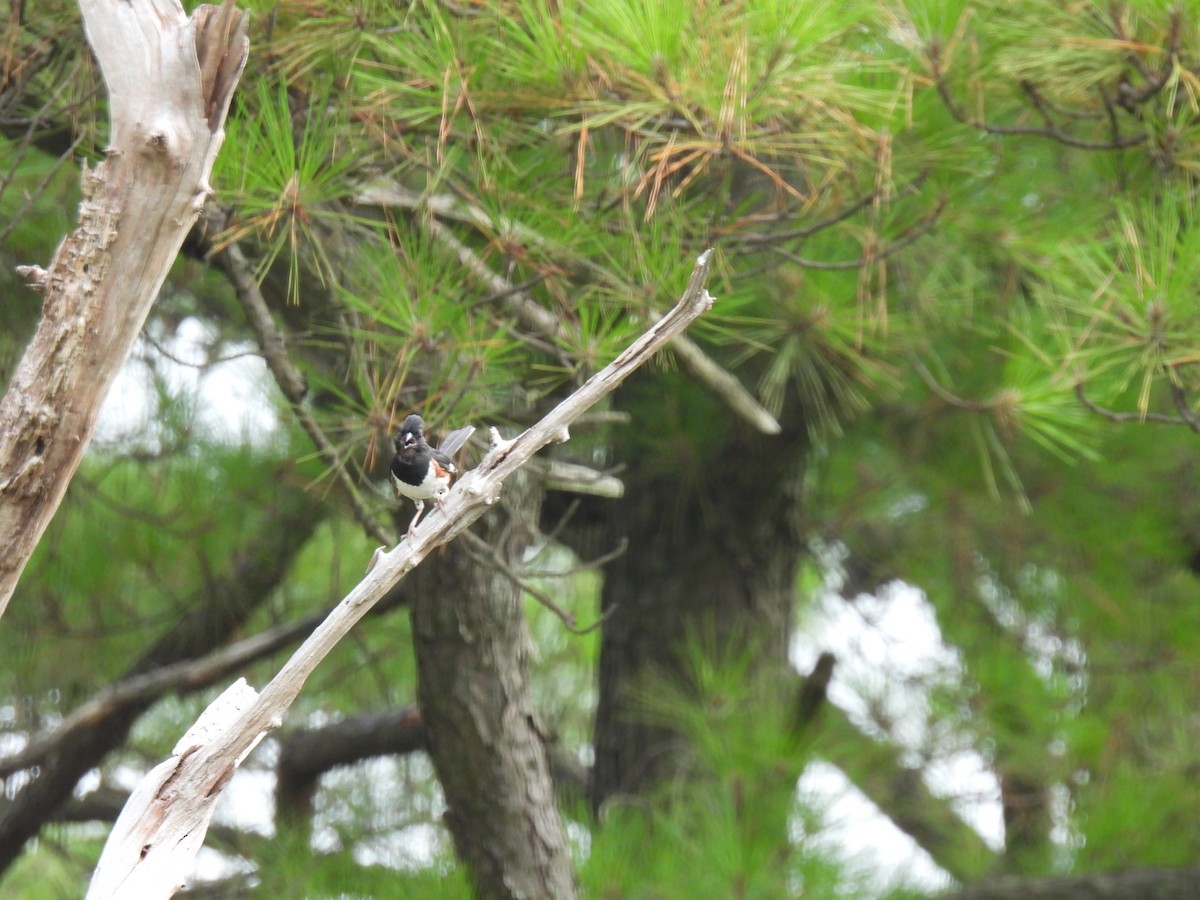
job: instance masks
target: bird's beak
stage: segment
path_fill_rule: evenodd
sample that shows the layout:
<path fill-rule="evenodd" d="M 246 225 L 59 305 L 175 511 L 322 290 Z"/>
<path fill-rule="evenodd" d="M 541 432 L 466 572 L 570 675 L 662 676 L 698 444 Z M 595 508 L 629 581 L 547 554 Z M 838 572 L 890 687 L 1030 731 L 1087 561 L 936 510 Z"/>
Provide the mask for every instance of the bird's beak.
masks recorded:
<path fill-rule="evenodd" d="M 412 447 L 418 442 L 415 434 L 411 432 L 405 432 L 402 437 L 402 443 L 405 448 Z"/>

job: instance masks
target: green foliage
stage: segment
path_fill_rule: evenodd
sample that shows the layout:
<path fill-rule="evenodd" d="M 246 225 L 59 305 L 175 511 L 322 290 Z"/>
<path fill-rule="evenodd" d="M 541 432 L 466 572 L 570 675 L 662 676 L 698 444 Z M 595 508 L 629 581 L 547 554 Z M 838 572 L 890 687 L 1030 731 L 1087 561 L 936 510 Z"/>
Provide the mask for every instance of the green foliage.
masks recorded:
<path fill-rule="evenodd" d="M 23 898 L 21 900 L 59 900 L 63 897 L 79 895 L 82 882 L 89 877 L 92 868 L 101 851 L 105 835 L 93 826 L 75 827 L 59 826 L 33 849 L 21 857 L 13 867 L 0 878 L 0 888 L 6 896 Z M 69 846 L 70 853 L 63 852 Z"/>
<path fill-rule="evenodd" d="M 357 221 L 341 209 L 351 195 L 350 176 L 361 165 L 345 111 L 339 109 L 328 88 L 310 93 L 304 106 L 294 110 L 284 81 L 273 86 L 259 81 L 257 96 L 248 101 L 228 123 L 229 143 L 237 150 L 219 155 L 212 181 L 240 211 L 240 222 L 219 240 L 233 241 L 254 235 L 264 245 L 258 273 L 265 274 L 282 254 L 287 266 L 289 300 L 298 302 L 302 278 L 311 272 L 325 285 L 338 281 L 341 269 L 336 260 L 337 235 Z"/>
<path fill-rule="evenodd" d="M 246 448 L 202 447 L 193 443 L 190 452 L 169 449 L 153 464 L 131 458 L 95 459 L 77 477 L 68 499 L 78 514 L 56 519 L 30 564 L 30 602 L 13 609 L 9 625 L 36 616 L 39 639 L 38 657 L 45 653 L 60 661 L 55 676 L 64 701 L 92 691 L 98 677 L 114 676 L 142 651 L 176 611 L 178 602 L 204 580 L 213 560 L 227 558 L 262 525 L 259 517 L 249 512 L 227 527 L 221 511 L 232 506 L 271 515 L 272 476 L 278 461 L 272 458 L 258 459 Z M 107 652 L 98 658 L 78 651 L 100 634 L 106 637 Z M 3 674 L 6 679 L 35 676 L 35 672 L 7 666 Z M 195 502 L 197 497 L 221 497 L 221 505 Z M 6 630 L 0 639 L 11 646 L 16 635 Z"/>
<path fill-rule="evenodd" d="M 398 872 L 394 867 L 379 865 L 364 865 L 348 851 L 314 854 L 308 845 L 294 836 L 283 835 L 269 843 L 262 858 L 260 889 L 274 896 L 299 896 L 323 898 L 399 896 L 443 900 L 466 900 L 472 896 L 463 871 L 447 862 L 436 867 Z"/>
<path fill-rule="evenodd" d="M 652 803 L 616 803 L 606 809 L 579 877 L 588 896 L 622 898 L 718 897 L 775 898 L 791 896 L 857 896 L 844 868 L 814 839 L 821 828 L 821 813 L 797 795 L 796 782 L 808 758 L 777 687 L 762 682 L 752 659 L 714 652 L 715 641 L 701 638 L 690 643 L 685 666 L 687 685 L 659 676 L 646 678 L 641 686 L 640 716 L 677 731 L 688 740 L 678 779 L 672 781 Z"/>
<path fill-rule="evenodd" d="M 197 412 L 162 377 L 149 388 L 163 396 L 144 442 L 112 445 L 88 458 L 0 628 L 3 691 L 16 733 L 38 732 L 129 667 L 278 519 L 278 492 L 307 498 L 327 516 L 242 630 L 247 635 L 329 606 L 355 583 L 372 550 L 333 475 L 348 471 L 366 514 L 393 526 L 383 480 L 388 434 L 404 414 L 420 409 L 433 426 L 524 422 L 603 365 L 675 299 L 701 248 L 717 246 L 716 307 L 689 336 L 786 423 L 778 454 L 813 453 L 803 503 L 801 596 L 826 592 L 843 560 L 848 594 L 900 580 L 923 591 L 962 674 L 918 685 L 930 732 L 904 750 L 920 765 L 972 748 L 1006 785 L 1031 783 L 1053 801 L 1027 851 L 1014 828 L 999 868 L 1039 873 L 1187 863 L 1194 859 L 1197 621 L 1196 393 L 1200 391 L 1200 232 L 1195 197 L 1200 89 L 1195 4 L 961 0 L 832 3 L 795 0 L 395 3 L 374 0 L 252 1 L 254 51 L 212 180 L 234 223 L 215 243 L 240 242 L 310 387 L 304 406 L 332 442 L 334 460 L 318 457 L 307 437 L 234 447 L 197 435 Z M 812 749 L 788 735 L 775 686 L 758 681 L 753 659 L 719 658 L 696 640 L 686 680 L 644 684 L 643 716 L 688 738 L 680 777 L 645 804 L 619 804 L 573 823 L 583 886 L 596 897 L 871 895 L 821 844 L 822 816 L 794 788 Z M 4 86 L 5 137 L 0 141 L 0 219 L 6 265 L 45 261 L 72 218 L 75 156 L 98 157 L 105 107 L 72 4 L 48 3 L 9 21 Z M 323 781 L 314 821 L 327 846 L 291 833 L 249 854 L 264 896 L 468 896 L 465 875 L 453 865 L 427 765 L 399 773 L 359 768 Z M 748 426 L 669 352 L 607 408 L 634 416 L 573 438 L 577 459 L 719 490 L 729 437 Z M 294 713 L 306 725 L 367 708 L 411 703 L 416 688 L 409 622 L 401 613 L 372 618 L 319 669 Z M 600 639 L 571 637 L 532 599 L 527 612 L 540 657 L 530 668 L 538 714 L 573 758 L 588 754 Z M 146 335 L 153 342 L 192 315 L 211 326 L 213 352 L 239 352 L 253 341 L 224 283 L 195 258 L 176 269 Z M 63 828 L 6 876 L 6 894 L 72 893 L 97 851 L 95 834 Z M 103 771 L 161 756 L 203 702 L 198 694 L 159 703 Z M 584 625 L 594 617 L 599 574 L 563 574 L 576 560 L 551 544 L 551 570 L 531 577 Z M 389 841 L 406 828 L 427 828 L 427 867 L 388 855 Z M 5 336 L 29 333 L 41 302 L 28 294 L 0 312 Z M 900 747 L 899 730 L 874 708 L 871 733 Z M 722 536 L 690 522 L 699 543 L 726 551 Z M 278 666 L 265 658 L 246 670 L 259 683 Z M 0 351 L 4 378 L 17 349 Z"/>

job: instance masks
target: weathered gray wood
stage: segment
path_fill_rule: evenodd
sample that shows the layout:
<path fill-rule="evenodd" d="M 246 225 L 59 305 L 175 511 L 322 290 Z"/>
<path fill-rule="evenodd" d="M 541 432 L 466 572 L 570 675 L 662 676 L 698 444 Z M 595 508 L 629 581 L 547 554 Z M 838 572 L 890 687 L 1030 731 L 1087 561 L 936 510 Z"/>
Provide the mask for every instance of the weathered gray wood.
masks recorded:
<path fill-rule="evenodd" d="M 193 829 L 175 833 L 169 842 L 159 841 L 159 823 L 141 814 L 162 794 L 169 791 L 180 762 L 201 747 L 218 738 L 259 696 L 242 678 L 236 681 L 217 698 L 177 743 L 170 758 L 161 763 L 145 776 L 131 795 L 111 831 L 86 895 L 87 900 L 113 900 L 169 897 L 181 888 L 194 866 L 195 857 L 201 846 L 215 807 L 215 796 L 195 795 L 177 796 L 177 804 L 187 804 L 195 822 Z M 234 767 L 258 744 L 254 742 L 244 747 Z"/>
<path fill-rule="evenodd" d="M 209 193 L 208 178 L 223 137 L 223 124 L 233 91 L 247 58 L 246 17 L 228 2 L 222 7 L 200 6 L 188 20 L 177 0 L 80 0 L 84 24 L 109 92 L 110 139 L 105 158 L 94 170 L 84 169 L 78 227 L 60 244 L 47 271 L 31 265 L 20 269 L 44 295 L 43 317 L 0 403 L 0 615 L 5 609 L 23 569 L 61 501 L 91 439 L 102 400 L 127 357 L 177 252 Z"/>
<path fill-rule="evenodd" d="M 147 777 L 150 788 L 137 790 L 138 806 L 123 813 L 120 834 L 114 829 L 103 854 L 106 884 L 124 884 L 136 876 L 132 871 L 120 872 L 106 864 L 110 853 L 116 853 L 131 866 L 159 874 L 153 886 L 139 878 L 139 900 L 171 896 L 184 861 L 175 848 L 184 839 L 191 848 L 207 827 L 213 805 L 245 755 L 268 732 L 279 727 L 286 712 L 317 665 L 370 609 L 437 547 L 454 539 L 478 520 L 497 499 L 504 481 L 547 445 L 569 439 L 569 425 L 619 385 L 713 304 L 705 287 L 712 251 L 701 254 L 682 298 L 673 309 L 616 358 L 530 428 L 512 440 L 502 440 L 494 430 L 492 447 L 477 467 L 463 474 L 440 507 L 426 515 L 418 529 L 391 551 L 378 553 L 369 572 L 290 658 L 275 677 L 223 733 L 160 765 Z M 545 805 L 554 801 L 548 796 L 539 799 Z M 550 806 L 543 813 L 558 815 Z M 134 843 L 138 853 L 128 853 Z"/>

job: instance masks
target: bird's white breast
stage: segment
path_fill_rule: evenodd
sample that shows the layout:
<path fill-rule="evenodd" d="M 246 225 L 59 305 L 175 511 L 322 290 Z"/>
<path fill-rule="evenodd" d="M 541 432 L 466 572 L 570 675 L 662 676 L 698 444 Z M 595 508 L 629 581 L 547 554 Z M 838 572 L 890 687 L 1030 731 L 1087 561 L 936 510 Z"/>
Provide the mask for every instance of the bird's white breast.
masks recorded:
<path fill-rule="evenodd" d="M 450 480 L 448 476 L 439 478 L 435 473 L 434 465 L 430 465 L 425 478 L 419 485 L 411 485 L 397 478 L 394 474 L 390 476 L 391 481 L 396 494 L 414 500 L 428 500 L 448 493 Z"/>

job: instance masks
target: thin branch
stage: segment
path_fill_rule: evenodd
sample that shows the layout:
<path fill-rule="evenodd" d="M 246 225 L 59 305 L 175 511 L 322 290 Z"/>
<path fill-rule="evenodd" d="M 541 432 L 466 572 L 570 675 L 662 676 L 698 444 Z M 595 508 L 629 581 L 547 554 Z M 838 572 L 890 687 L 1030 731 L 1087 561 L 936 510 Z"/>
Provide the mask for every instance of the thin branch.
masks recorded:
<path fill-rule="evenodd" d="M 1118 7 L 1114 4 L 1110 10 L 1113 32 L 1119 42 L 1131 48 L 1125 57 L 1142 78 L 1145 84 L 1140 88 L 1136 88 L 1126 79 L 1122 79 L 1117 86 L 1118 101 L 1122 107 L 1131 112 L 1161 91 L 1171 79 L 1178 56 L 1181 21 L 1178 6 L 1171 13 L 1166 52 L 1162 54 L 1162 63 L 1158 72 L 1151 72 L 1135 48 L 1140 43 L 1126 32 Z"/>
<path fill-rule="evenodd" d="M 777 246 L 769 246 L 771 251 L 804 268 L 816 270 L 832 271 L 855 270 L 887 258 L 914 243 L 931 231 L 945 207 L 945 198 L 938 202 L 933 210 L 919 221 L 907 229 L 900 237 L 877 250 L 872 251 L 855 260 L 842 262 L 823 262 L 807 259 Z"/>
<path fill-rule="evenodd" d="M 81 132 L 73 141 L 67 151 L 59 157 L 33 189 L 25 192 L 25 199 L 20 209 L 13 213 L 4 228 L 0 230 L 0 244 L 4 243 L 15 228 L 24 223 L 26 215 L 42 198 L 43 194 L 52 180 L 56 178 L 66 164 L 73 161 L 75 151 L 83 141 L 84 136 Z M 7 185 L 7 178 L 4 185 L 0 185 L 0 195 L 4 192 Z M 18 164 L 14 163 L 13 171 Z"/>
<path fill-rule="evenodd" d="M 966 400 L 955 395 L 948 391 L 939 384 L 925 366 L 918 360 L 914 358 L 912 364 L 929 389 L 938 397 L 951 406 L 971 412 L 990 412 L 993 407 L 990 403 Z"/>
<path fill-rule="evenodd" d="M 581 499 L 576 496 L 571 502 L 550 531 L 542 536 L 541 545 L 528 560 L 530 561 L 537 559 L 558 537 L 569 523 L 579 509 L 582 503 Z"/>
<path fill-rule="evenodd" d="M 229 241 L 213 253 L 213 259 L 232 284 L 236 295 L 256 336 L 263 356 L 281 392 L 288 402 L 297 420 L 312 442 L 318 454 L 334 476 L 348 503 L 355 519 L 369 536 L 383 544 L 389 544 L 393 538 L 369 511 L 339 453 L 305 403 L 308 389 L 304 376 L 291 360 L 284 335 L 276 325 L 254 275 L 254 270 L 236 241 Z M 210 234 L 218 234 L 226 229 L 230 212 L 210 208 L 206 213 L 206 224 Z"/>
<path fill-rule="evenodd" d="M 887 196 L 881 197 L 875 192 L 866 194 L 825 218 L 809 225 L 784 231 L 770 232 L 753 232 L 741 234 L 734 233 L 723 239 L 737 244 L 748 245 L 769 244 L 793 240 L 802 240 L 851 218 L 859 212 L 873 205 L 893 202 L 902 197 L 916 193 L 927 178 L 923 172 L 901 190 Z"/>
<path fill-rule="evenodd" d="M 1001 126 L 970 115 L 958 103 L 951 93 L 937 53 L 933 52 L 929 57 L 934 85 L 948 112 L 959 122 L 989 134 L 1000 136 L 1024 136 L 1043 137 L 1073 148 L 1092 151 L 1108 151 L 1129 148 L 1147 142 L 1149 135 L 1145 132 L 1108 141 L 1093 141 L 1081 139 L 1061 130 L 1049 116 L 1044 106 L 1034 105 L 1048 123 L 1046 127 L 1016 126 Z"/>
<path fill-rule="evenodd" d="M 718 364 L 690 339 L 681 336 L 673 342 L 672 349 L 684 367 L 733 412 L 749 423 L 759 432 L 774 436 L 782 431 L 778 421 L 742 384 L 736 376 Z M 655 311 L 650 311 L 651 321 L 657 321 L 662 317 Z"/>
<path fill-rule="evenodd" d="M 1193 432 L 1200 433 L 1200 424 L 1191 408 L 1185 391 L 1181 385 L 1173 380 L 1170 383 L 1170 391 L 1174 404 L 1182 419 Z"/>
<path fill-rule="evenodd" d="M 572 361 L 562 348 L 552 343 L 566 337 L 565 328 L 559 318 L 539 304 L 525 291 L 515 290 L 507 278 L 496 273 L 469 247 L 457 238 L 449 228 L 431 217 L 425 216 L 420 218 L 422 227 L 437 241 L 453 253 L 465 269 L 499 298 L 503 308 L 525 328 L 550 340 L 553 353 L 565 367 L 571 367 Z"/>
<path fill-rule="evenodd" d="M 1077 384 L 1075 388 L 1076 395 L 1082 405 L 1089 411 L 1115 422 L 1135 422 L 1139 423 L 1150 422 L 1169 425 L 1186 425 L 1194 430 L 1198 430 L 1194 417 L 1190 420 L 1149 411 L 1143 412 L 1123 412 L 1110 409 L 1099 405 L 1086 396 L 1083 384 Z"/>
<path fill-rule="evenodd" d="M 258 351 L 248 350 L 237 352 L 196 363 L 179 357 L 166 348 L 162 342 L 152 337 L 145 331 L 138 337 L 154 350 L 155 354 L 164 357 L 177 366 L 194 369 L 202 374 L 217 366 L 244 358 L 250 358 L 263 359 L 262 353 Z M 146 358 L 145 353 L 141 358 Z"/>
<path fill-rule="evenodd" d="M 580 572 L 602 567 L 608 563 L 624 555 L 628 549 L 628 538 L 622 537 L 614 549 L 597 557 L 588 560 L 575 563 L 568 571 L 546 571 L 528 572 L 529 576 L 540 578 L 560 578 L 571 577 Z"/>
<path fill-rule="evenodd" d="M 83 130 L 64 146 L 50 146 L 38 139 L 38 126 L 48 119 L 47 113 L 70 86 L 78 82 L 72 77 L 61 77 L 53 80 L 56 86 L 40 107 L 26 119 L 0 118 L 0 129 L 15 145 L 9 160 L 9 171 L 0 180 L 0 196 L 6 191 L 29 151 L 35 148 L 49 155 L 57 156 L 60 164 L 70 158 L 84 136 Z M 0 109 L 6 109 L 13 105 L 15 96 L 24 96 L 25 80 L 39 72 L 53 61 L 52 56 L 48 54 L 39 59 L 28 60 L 21 74 L 21 83 L 11 82 L 9 89 L 0 93 Z M 101 92 L 101 85 L 97 84 L 78 99 L 79 104 L 90 102 Z M 43 48 L 50 49 L 54 45 L 49 41 L 40 41 Z M 65 125 L 53 131 L 69 132 L 69 128 Z"/>
<path fill-rule="evenodd" d="M 467 545 L 467 552 L 496 569 L 518 587 L 559 618 L 567 630 L 574 634 L 582 636 L 600 627 L 618 607 L 613 606 L 589 626 L 577 627 L 574 615 L 561 607 L 546 593 L 534 585 L 519 573 L 513 570 L 496 550 L 484 540 L 471 532 L 466 532 L 464 538 Z"/>
<path fill-rule="evenodd" d="M 282 625 L 217 650 L 203 657 L 166 666 L 115 682 L 73 710 L 53 730 L 34 737 L 22 749 L 0 758 L 0 778 L 6 778 L 14 773 L 41 763 L 73 735 L 120 707 L 146 700 L 151 700 L 178 689 L 196 690 L 203 688 L 309 634 L 325 618 L 325 611 L 288 624 Z"/>

